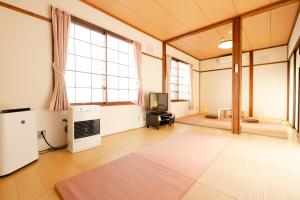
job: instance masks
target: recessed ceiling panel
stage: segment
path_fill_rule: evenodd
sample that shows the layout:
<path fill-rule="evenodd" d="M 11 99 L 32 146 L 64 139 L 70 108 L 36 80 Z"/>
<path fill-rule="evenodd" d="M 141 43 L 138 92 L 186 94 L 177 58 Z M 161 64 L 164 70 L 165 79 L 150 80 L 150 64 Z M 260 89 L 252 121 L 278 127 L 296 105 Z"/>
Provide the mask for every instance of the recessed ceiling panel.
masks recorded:
<path fill-rule="evenodd" d="M 266 12 L 244 19 L 242 25 L 242 26 L 246 34 L 252 49 L 257 49 L 261 48 L 268 47 L 271 45 L 270 36 L 271 31 L 270 24 L 270 12 Z"/>
<path fill-rule="evenodd" d="M 232 2 L 232 0 L 195 0 L 206 15 L 211 21 L 211 22 L 215 22 L 223 20 L 234 16 L 237 15 L 236 11 Z"/>
<path fill-rule="evenodd" d="M 244 13 L 250 10 L 254 10 L 255 9 L 269 4 L 273 2 L 270 0 L 233 0 L 235 6 L 238 13 L 239 14 Z"/>
<path fill-rule="evenodd" d="M 273 46 L 287 43 L 294 24 L 294 20 L 296 19 L 299 3 L 294 3 L 271 11 L 271 45 Z"/>
<path fill-rule="evenodd" d="M 211 23 L 210 22 L 207 18 L 194 0 L 175 1 L 173 0 L 155 0 L 155 1 L 169 12 L 176 18 L 186 25 L 188 28 L 192 29 L 196 29 L 207 25 Z"/>
<path fill-rule="evenodd" d="M 190 29 L 165 9 L 163 7 L 153 0 L 114 0 L 116 1 L 130 10 L 134 12 L 139 16 L 142 17 L 151 23 L 156 25 L 161 29 L 169 33 L 172 37 L 186 32 L 190 30 Z"/>

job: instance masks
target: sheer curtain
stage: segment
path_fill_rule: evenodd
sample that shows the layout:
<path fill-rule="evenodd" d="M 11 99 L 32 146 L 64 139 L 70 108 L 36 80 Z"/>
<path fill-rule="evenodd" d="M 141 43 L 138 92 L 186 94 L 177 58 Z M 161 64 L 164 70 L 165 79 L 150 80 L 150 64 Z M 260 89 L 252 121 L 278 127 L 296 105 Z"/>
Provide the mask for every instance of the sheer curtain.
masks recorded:
<path fill-rule="evenodd" d="M 53 63 L 54 83 L 54 87 L 51 100 L 49 109 L 56 112 L 63 111 L 67 110 L 69 104 L 68 101 L 66 89 L 64 76 L 65 74 L 67 55 L 68 39 L 69 29 L 71 18 L 69 14 L 60 10 L 56 8 L 52 7 L 52 19 L 53 41 Z"/>
<path fill-rule="evenodd" d="M 189 70 L 190 74 L 189 77 L 190 75 L 189 79 L 190 77 L 190 94 L 189 105 L 189 109 L 194 109 L 193 94 L 193 66 L 191 63 L 189 66 Z"/>
<path fill-rule="evenodd" d="M 167 90 L 166 90 L 168 94 L 168 109 L 170 112 L 171 100 L 171 87 L 170 83 L 171 75 L 171 67 L 172 57 L 168 55 L 166 57 L 166 80 L 167 78 L 166 84 Z"/>
<path fill-rule="evenodd" d="M 137 70 L 138 88 L 137 95 L 137 99 L 135 103 L 136 105 L 141 106 L 145 106 L 144 94 L 143 90 L 142 79 L 142 53 L 141 44 L 137 42 L 134 42 L 135 56 L 135 62 Z"/>

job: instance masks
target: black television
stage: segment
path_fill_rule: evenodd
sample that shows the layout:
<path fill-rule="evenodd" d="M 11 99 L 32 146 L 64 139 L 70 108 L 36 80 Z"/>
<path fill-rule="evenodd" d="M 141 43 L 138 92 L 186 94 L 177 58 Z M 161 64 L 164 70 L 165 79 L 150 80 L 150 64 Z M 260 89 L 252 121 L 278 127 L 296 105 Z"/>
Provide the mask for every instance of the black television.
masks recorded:
<path fill-rule="evenodd" d="M 168 111 L 168 93 L 149 93 L 149 111 L 152 112 L 164 112 Z"/>

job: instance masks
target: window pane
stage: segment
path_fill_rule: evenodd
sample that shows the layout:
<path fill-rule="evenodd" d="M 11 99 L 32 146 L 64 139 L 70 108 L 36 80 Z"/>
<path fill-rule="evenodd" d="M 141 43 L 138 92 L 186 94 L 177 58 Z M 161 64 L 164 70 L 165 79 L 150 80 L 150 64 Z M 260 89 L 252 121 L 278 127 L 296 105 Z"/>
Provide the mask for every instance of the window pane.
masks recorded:
<path fill-rule="evenodd" d="M 66 69 L 69 70 L 75 70 L 75 60 L 74 55 L 68 54 L 67 57 Z"/>
<path fill-rule="evenodd" d="M 185 79 L 180 77 L 179 78 L 179 84 L 184 84 L 185 83 Z"/>
<path fill-rule="evenodd" d="M 91 102 L 91 89 L 89 88 L 76 88 L 76 103 L 87 103 Z"/>
<path fill-rule="evenodd" d="M 171 78 L 170 82 L 174 84 L 177 84 L 178 80 L 178 77 L 171 76 Z"/>
<path fill-rule="evenodd" d="M 174 76 L 178 76 L 178 70 L 174 68 L 171 68 L 171 75 Z"/>
<path fill-rule="evenodd" d="M 107 74 L 110 75 L 118 76 L 118 64 L 108 62 L 107 65 Z"/>
<path fill-rule="evenodd" d="M 75 54 L 78 55 L 82 56 L 89 57 L 91 56 L 91 52 L 90 45 L 91 44 L 77 40 L 75 42 Z"/>
<path fill-rule="evenodd" d="M 96 60 L 92 60 L 92 73 L 101 74 L 105 74 L 106 69 L 105 62 L 103 61 Z"/>
<path fill-rule="evenodd" d="M 129 53 L 130 55 L 134 55 L 134 45 L 133 44 L 129 44 Z"/>
<path fill-rule="evenodd" d="M 108 100 L 106 101 L 113 102 L 117 102 L 118 100 L 118 90 L 112 89 L 108 89 L 107 94 L 108 92 L 107 96 L 108 94 Z"/>
<path fill-rule="evenodd" d="M 91 43 L 96 44 L 94 45 L 98 45 L 104 47 L 105 45 L 105 35 L 101 33 L 95 31 L 91 31 Z"/>
<path fill-rule="evenodd" d="M 90 42 L 90 29 L 88 29 L 84 27 L 79 25 L 75 25 L 75 38 L 83 41 Z"/>
<path fill-rule="evenodd" d="M 105 77 L 104 75 L 100 75 L 92 74 L 92 88 L 104 88 L 106 82 L 105 81 Z"/>
<path fill-rule="evenodd" d="M 171 66 L 171 67 L 177 69 L 178 67 L 177 62 L 173 60 L 172 59 Z"/>
<path fill-rule="evenodd" d="M 124 65 L 128 65 L 129 64 L 128 61 L 129 61 L 128 58 L 129 60 L 128 54 L 123 53 L 119 53 L 119 63 Z"/>
<path fill-rule="evenodd" d="M 129 55 L 129 66 L 134 67 L 135 67 L 135 62 L 134 55 Z"/>
<path fill-rule="evenodd" d="M 126 77 L 128 77 L 128 70 L 129 72 L 128 66 L 123 65 L 119 65 L 119 76 Z"/>
<path fill-rule="evenodd" d="M 104 102 L 104 98 L 105 90 L 101 89 L 92 89 L 92 102 Z"/>
<path fill-rule="evenodd" d="M 133 78 L 137 78 L 137 72 L 135 67 L 129 67 L 129 77 Z"/>
<path fill-rule="evenodd" d="M 68 53 L 70 53 L 74 54 L 75 52 L 74 48 L 75 50 L 74 45 L 74 39 L 69 38 L 68 43 Z"/>
<path fill-rule="evenodd" d="M 119 101 L 129 101 L 128 96 L 128 90 L 119 90 Z"/>
<path fill-rule="evenodd" d="M 119 40 L 119 51 L 123 52 L 128 53 L 129 49 L 129 47 L 128 42 L 121 40 Z"/>
<path fill-rule="evenodd" d="M 76 72 L 76 87 L 91 87 L 91 74 L 85 73 Z"/>
<path fill-rule="evenodd" d="M 70 103 L 75 103 L 75 88 L 73 88 L 67 87 L 67 91 L 68 101 Z"/>
<path fill-rule="evenodd" d="M 128 83 L 129 85 L 128 81 L 128 78 L 119 78 L 119 89 L 128 89 Z"/>
<path fill-rule="evenodd" d="M 65 81 L 66 87 L 75 87 L 75 72 L 70 71 L 66 71 L 65 76 Z"/>
<path fill-rule="evenodd" d="M 118 39 L 109 35 L 107 37 L 107 47 L 113 49 L 118 50 Z"/>
<path fill-rule="evenodd" d="M 129 101 L 136 101 L 137 99 L 137 91 L 135 90 L 129 90 Z"/>
<path fill-rule="evenodd" d="M 117 89 L 118 87 L 118 77 L 108 76 L 107 77 L 107 87 L 111 89 Z"/>
<path fill-rule="evenodd" d="M 107 52 L 107 61 L 114 62 L 114 63 L 118 63 L 118 52 L 114 50 L 108 49 Z"/>
<path fill-rule="evenodd" d="M 76 26 L 72 23 L 70 24 L 69 33 L 69 37 L 75 38 L 74 37 L 74 26 Z"/>
<path fill-rule="evenodd" d="M 92 58 L 101 60 L 105 60 L 105 49 L 103 47 L 95 46 L 97 45 L 92 45 Z"/>
<path fill-rule="evenodd" d="M 171 99 L 177 99 L 177 93 L 175 92 L 171 92 Z"/>
<path fill-rule="evenodd" d="M 77 56 L 76 57 L 76 71 L 87 72 L 91 72 L 91 59 L 83 57 Z"/>
<path fill-rule="evenodd" d="M 136 89 L 137 87 L 137 85 L 138 83 L 136 79 L 129 79 L 129 89 Z"/>
<path fill-rule="evenodd" d="M 174 91 L 178 91 L 178 86 L 174 84 L 171 84 L 171 88 L 170 88 L 172 92 Z"/>

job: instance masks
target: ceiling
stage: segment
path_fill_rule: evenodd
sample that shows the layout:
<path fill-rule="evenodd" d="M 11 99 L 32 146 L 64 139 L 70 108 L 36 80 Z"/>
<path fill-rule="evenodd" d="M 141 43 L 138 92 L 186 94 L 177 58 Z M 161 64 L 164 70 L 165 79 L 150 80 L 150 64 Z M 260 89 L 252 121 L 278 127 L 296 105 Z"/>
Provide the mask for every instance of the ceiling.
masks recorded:
<path fill-rule="evenodd" d="M 287 44 L 297 15 L 298 7 L 299 3 L 294 3 L 276 9 L 246 18 L 242 20 L 242 50 L 247 51 L 264 48 Z M 230 54 L 232 49 L 221 49 L 217 46 L 222 39 L 232 39 L 232 23 L 225 25 L 181 39 L 170 43 L 173 46 L 184 51 L 201 60 L 222 55 Z"/>
<path fill-rule="evenodd" d="M 161 40 L 166 40 L 171 38 L 225 19 L 227 19 L 255 9 L 275 2 L 280 0 L 197 0 L 81 0 L 135 27 Z M 243 19 L 243 50 L 245 51 L 277 45 L 287 44 L 298 11 L 299 1 L 276 9 Z M 173 46 L 186 52 L 199 59 L 204 59 L 230 53 L 232 50 L 221 50 L 216 47 L 222 38 L 226 39 L 231 38 L 231 24 L 227 24 L 192 36 L 169 43 Z"/>

